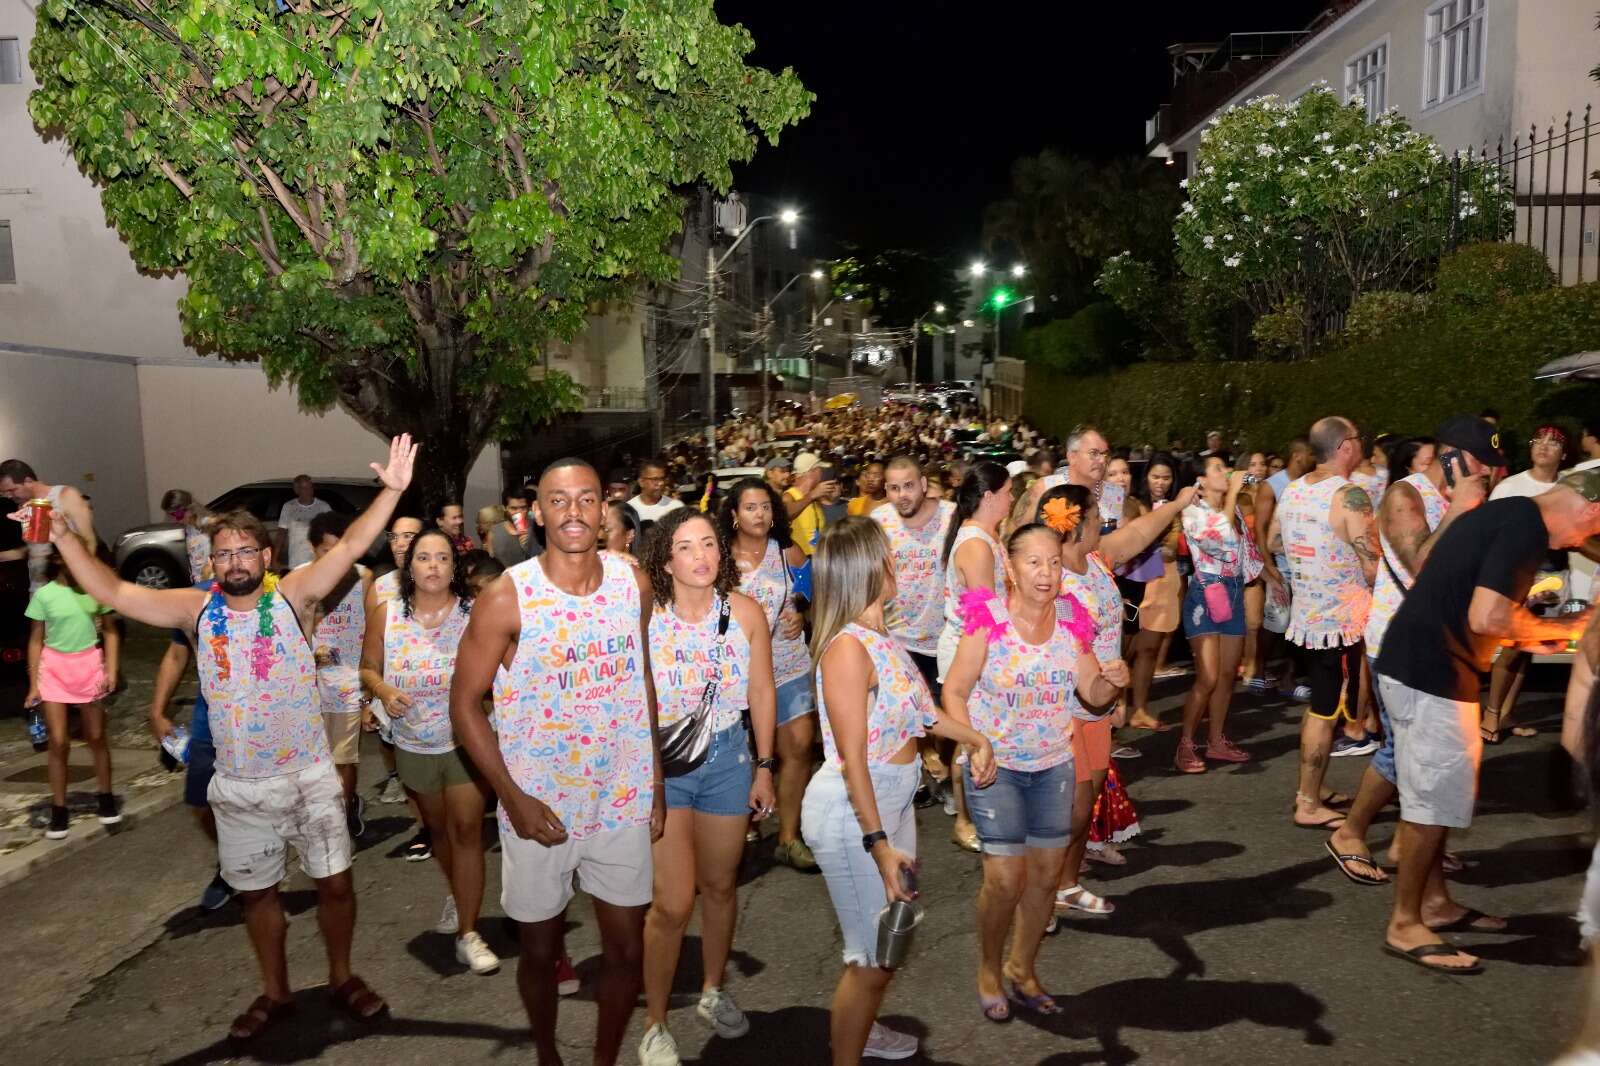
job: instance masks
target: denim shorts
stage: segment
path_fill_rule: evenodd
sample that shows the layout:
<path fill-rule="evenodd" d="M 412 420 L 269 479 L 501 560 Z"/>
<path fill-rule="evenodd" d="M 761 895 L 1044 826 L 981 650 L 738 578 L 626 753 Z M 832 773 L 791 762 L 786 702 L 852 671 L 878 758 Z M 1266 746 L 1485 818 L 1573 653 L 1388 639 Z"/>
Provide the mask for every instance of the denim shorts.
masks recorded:
<path fill-rule="evenodd" d="M 192 808 L 203 809 L 208 807 L 207 791 L 214 773 L 216 750 L 211 742 L 191 739 L 186 755 L 184 804 Z"/>
<path fill-rule="evenodd" d="M 844 965 L 875 966 L 879 916 L 888 903 L 877 862 L 861 846 L 863 831 L 850 802 L 839 766 L 829 763 L 814 775 L 805 793 L 802 810 L 802 832 L 820 867 L 841 927 Z M 916 759 L 904 764 L 877 764 L 869 769 L 881 824 L 893 848 L 916 858 L 916 824 L 913 800 L 921 775 L 921 761 Z"/>
<path fill-rule="evenodd" d="M 1383 732 L 1382 744 L 1373 754 L 1370 764 L 1373 770 L 1391 785 L 1396 785 L 1395 752 L 1393 728 L 1383 702 L 1376 668 L 1377 656 L 1369 656 L 1368 661 L 1370 673 L 1373 680 L 1371 688 L 1374 703 L 1378 712 Z"/>
<path fill-rule="evenodd" d="M 1182 614 L 1185 636 L 1190 639 L 1214 635 L 1243 637 L 1245 633 L 1244 583 L 1242 577 L 1221 577 L 1196 574 L 1188 583 L 1182 606 Z M 1226 586 L 1231 612 L 1230 620 L 1220 623 L 1212 620 L 1205 601 L 1204 585 L 1219 584 Z"/>
<path fill-rule="evenodd" d="M 1073 759 L 1069 759 L 1050 768 L 1036 771 L 1022 771 L 999 767 L 993 784 L 981 789 L 969 787 L 967 791 L 968 807 L 986 855 L 1020 857 L 1029 849 L 1065 848 L 1068 844 L 1076 779 Z"/>
<path fill-rule="evenodd" d="M 753 777 L 753 766 L 746 727 L 741 722 L 713 735 L 706 758 L 696 769 L 686 774 L 666 779 L 666 805 L 672 809 L 691 809 L 700 813 L 723 816 L 744 816 L 750 814 L 749 801 Z"/>
<path fill-rule="evenodd" d="M 805 715 L 815 713 L 816 708 L 812 674 L 807 673 L 777 686 L 776 693 L 776 725 L 782 726 Z"/>

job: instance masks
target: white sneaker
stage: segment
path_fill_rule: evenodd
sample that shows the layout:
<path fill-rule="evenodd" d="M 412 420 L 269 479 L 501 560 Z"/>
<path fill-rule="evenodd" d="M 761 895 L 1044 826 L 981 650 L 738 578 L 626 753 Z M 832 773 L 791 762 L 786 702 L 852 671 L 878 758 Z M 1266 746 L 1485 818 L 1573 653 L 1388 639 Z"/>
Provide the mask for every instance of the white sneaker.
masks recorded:
<path fill-rule="evenodd" d="M 714 1028 L 716 1035 L 724 1039 L 737 1039 L 748 1034 L 750 1027 L 747 1017 L 738 1007 L 731 996 L 720 988 L 714 988 L 703 993 L 696 1008 L 697 1014 Z"/>
<path fill-rule="evenodd" d="M 680 1059 L 676 1042 L 664 1025 L 657 1024 L 649 1027 L 639 1045 L 638 1052 L 640 1066 L 680 1066 Z"/>
<path fill-rule="evenodd" d="M 405 803 L 406 795 L 397 775 L 392 774 L 387 776 L 377 796 L 377 802 L 383 804 L 396 804 Z"/>
<path fill-rule="evenodd" d="M 877 1058 L 889 1060 L 905 1059 L 915 1055 L 918 1049 L 918 1042 L 915 1037 L 894 1031 L 874 1021 L 863 1051 L 863 1058 Z"/>
<path fill-rule="evenodd" d="M 456 938 L 456 956 L 459 961 L 467 965 L 474 974 L 485 975 L 495 972 L 500 967 L 500 960 L 476 931 L 470 931 Z"/>
<path fill-rule="evenodd" d="M 943 812 L 946 816 L 953 817 L 958 813 L 957 811 L 953 785 L 946 784 L 943 792 L 942 805 Z"/>
<path fill-rule="evenodd" d="M 434 928 L 435 932 L 442 934 L 456 934 L 460 932 L 458 910 L 453 895 L 447 895 L 439 918 Z"/>

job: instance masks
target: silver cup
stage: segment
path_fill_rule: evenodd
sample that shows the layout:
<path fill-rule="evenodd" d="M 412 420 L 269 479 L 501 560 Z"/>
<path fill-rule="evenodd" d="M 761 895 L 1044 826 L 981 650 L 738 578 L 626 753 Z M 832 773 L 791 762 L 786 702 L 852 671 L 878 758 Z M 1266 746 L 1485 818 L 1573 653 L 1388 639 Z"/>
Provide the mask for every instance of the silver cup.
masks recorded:
<path fill-rule="evenodd" d="M 903 965 L 909 953 L 915 929 L 923 919 L 924 911 L 920 905 L 898 899 L 880 912 L 878 930 L 876 958 L 879 966 L 886 969 L 896 969 Z"/>

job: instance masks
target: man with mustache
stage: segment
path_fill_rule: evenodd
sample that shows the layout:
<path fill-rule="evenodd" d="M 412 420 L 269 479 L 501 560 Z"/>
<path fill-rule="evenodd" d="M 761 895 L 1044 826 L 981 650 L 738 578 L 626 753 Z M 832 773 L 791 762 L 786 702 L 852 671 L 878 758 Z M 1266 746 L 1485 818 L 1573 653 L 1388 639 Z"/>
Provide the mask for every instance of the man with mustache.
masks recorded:
<path fill-rule="evenodd" d="M 330 995 L 336 1005 L 358 1021 L 372 1021 L 388 1007 L 349 967 L 356 908 L 350 871 L 352 852 L 343 794 L 320 711 L 313 651 L 304 634 L 313 630 L 310 606 L 330 596 L 383 528 L 411 479 L 417 449 L 407 434 L 392 440 L 387 465 L 371 464 L 383 488 L 337 544 L 314 562 L 279 579 L 267 577 L 274 562 L 268 532 L 259 520 L 243 510 L 218 517 L 213 529 L 212 560 L 217 579 L 209 589 L 151 590 L 126 582 L 92 556 L 59 511 L 53 516 L 51 539 L 85 592 L 123 615 L 157 627 L 182 629 L 194 646 L 216 751 L 216 771 L 207 794 L 216 822 L 221 872 L 243 901 L 246 928 L 262 972 L 264 991 L 231 1025 L 230 1037 L 249 1041 L 293 1011 L 285 951 L 286 923 L 278 892 L 291 842 L 318 891 L 318 919 L 328 955 Z"/>
<path fill-rule="evenodd" d="M 506 914 L 521 925 L 518 982 L 540 1066 L 557 1066 L 557 966 L 564 953 L 564 916 L 577 874 L 592 899 L 604 957 L 595 989 L 598 1017 L 593 1063 L 614 1064 L 641 985 L 644 920 L 653 892 L 651 846 L 665 828 L 665 792 L 657 740 L 657 712 L 647 644 L 651 591 L 646 573 L 616 554 L 597 551 L 604 505 L 599 475 L 582 459 L 562 459 L 544 469 L 532 514 L 546 532 L 545 554 L 509 568 L 478 596 L 458 651 L 451 697 L 453 735 L 499 798 L 503 872 L 502 903 Z M 492 685 L 496 726 L 492 730 L 482 704 Z"/>

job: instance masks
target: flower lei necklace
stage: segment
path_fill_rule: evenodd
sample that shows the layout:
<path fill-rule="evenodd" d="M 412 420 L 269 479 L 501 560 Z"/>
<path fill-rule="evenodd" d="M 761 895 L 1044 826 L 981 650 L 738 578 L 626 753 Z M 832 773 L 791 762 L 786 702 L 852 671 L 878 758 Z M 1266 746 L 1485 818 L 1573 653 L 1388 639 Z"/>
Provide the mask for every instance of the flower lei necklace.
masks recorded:
<path fill-rule="evenodd" d="M 274 632 L 272 606 L 278 583 L 277 574 L 268 573 L 263 578 L 261 595 L 256 606 L 257 629 L 250 648 L 250 660 L 252 675 L 258 680 L 267 680 L 273 662 Z M 207 610 L 210 620 L 210 633 L 207 642 L 212 651 L 220 682 L 231 678 L 231 665 L 228 654 L 227 610 L 220 584 L 214 581 L 211 586 Z"/>

